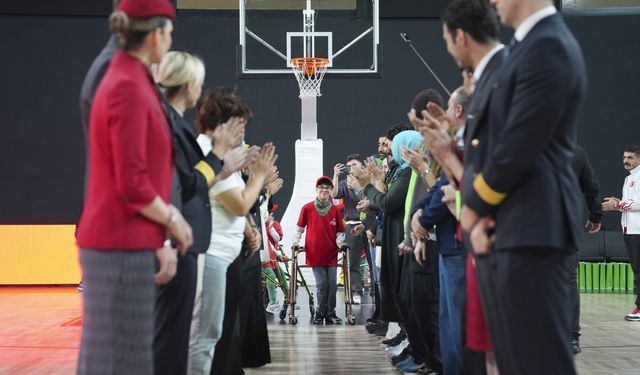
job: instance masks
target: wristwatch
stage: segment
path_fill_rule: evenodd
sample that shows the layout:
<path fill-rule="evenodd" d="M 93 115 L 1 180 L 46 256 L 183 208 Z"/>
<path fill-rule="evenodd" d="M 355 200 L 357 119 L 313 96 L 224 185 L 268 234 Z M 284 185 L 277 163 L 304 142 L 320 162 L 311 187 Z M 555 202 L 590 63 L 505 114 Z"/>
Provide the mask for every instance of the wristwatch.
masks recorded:
<path fill-rule="evenodd" d="M 421 178 L 423 179 L 430 173 L 430 169 L 428 168 L 426 168 L 420 175 Z"/>
<path fill-rule="evenodd" d="M 170 212 L 166 225 L 166 227 L 169 227 L 175 224 L 177 224 L 178 220 L 178 216 L 174 210 L 170 210 Z"/>

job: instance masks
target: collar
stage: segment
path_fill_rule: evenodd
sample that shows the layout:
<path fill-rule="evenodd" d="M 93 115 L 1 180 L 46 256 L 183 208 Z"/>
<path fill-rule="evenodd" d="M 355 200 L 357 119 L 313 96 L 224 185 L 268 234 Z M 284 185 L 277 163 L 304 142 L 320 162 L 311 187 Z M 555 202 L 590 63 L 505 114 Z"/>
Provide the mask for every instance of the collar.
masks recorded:
<path fill-rule="evenodd" d="M 638 175 L 636 174 L 640 173 L 640 166 L 638 166 L 636 167 L 630 171 L 629 170 L 629 175 Z"/>
<path fill-rule="evenodd" d="M 545 18 L 553 15 L 557 13 L 555 6 L 550 5 L 543 8 L 532 14 L 523 21 L 518 27 L 515 31 L 514 36 L 517 42 L 521 42 L 534 27 L 538 22 Z"/>
<path fill-rule="evenodd" d="M 171 106 L 171 107 L 176 113 L 180 115 L 180 117 L 184 117 L 184 113 L 172 105 Z"/>
<path fill-rule="evenodd" d="M 455 137 L 457 140 L 456 145 L 461 148 L 464 146 L 464 138 L 465 126 L 463 126 L 459 129 L 458 129 L 455 135 Z"/>
<path fill-rule="evenodd" d="M 146 76 L 155 87 L 155 82 L 148 67 L 140 60 L 133 56 L 126 53 L 126 52 L 119 50 L 114 55 L 111 64 L 120 66 L 126 69 L 124 71 L 131 71 L 137 74 Z"/>
<path fill-rule="evenodd" d="M 494 55 L 505 47 L 504 44 L 498 44 L 485 55 L 478 63 L 474 70 L 473 76 L 473 80 L 474 84 L 478 82 L 481 77 L 483 72 L 491 59 Z"/>

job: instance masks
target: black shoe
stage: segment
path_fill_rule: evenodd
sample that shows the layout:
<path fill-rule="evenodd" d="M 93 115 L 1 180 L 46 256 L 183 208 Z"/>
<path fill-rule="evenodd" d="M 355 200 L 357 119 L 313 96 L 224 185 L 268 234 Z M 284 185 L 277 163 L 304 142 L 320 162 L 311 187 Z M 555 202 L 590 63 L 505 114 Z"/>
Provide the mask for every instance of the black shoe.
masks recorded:
<path fill-rule="evenodd" d="M 404 349 L 399 355 L 391 357 L 391 362 L 394 367 L 397 363 L 398 363 L 403 361 L 411 355 L 411 351 L 410 347 L 408 347 Z"/>
<path fill-rule="evenodd" d="M 312 322 L 312 324 L 318 325 L 322 325 L 324 321 L 324 317 L 316 314 Z"/>
<path fill-rule="evenodd" d="M 418 367 L 417 372 L 418 375 L 436 375 L 437 373 L 436 371 L 430 368 L 425 364 L 423 363 Z"/>
<path fill-rule="evenodd" d="M 376 336 L 384 338 L 387 334 L 388 328 L 387 324 L 379 327 L 372 332 L 371 333 Z"/>
<path fill-rule="evenodd" d="M 579 339 L 573 339 L 571 343 L 572 349 L 574 353 L 574 355 L 577 354 L 581 353 L 581 351 L 582 351 L 579 343 Z"/>
<path fill-rule="evenodd" d="M 325 324 L 329 325 L 334 324 L 338 324 L 336 325 L 342 324 L 342 320 L 334 313 L 332 314 L 331 314 L 325 318 Z"/>
<path fill-rule="evenodd" d="M 366 325 L 365 328 L 366 329 L 368 333 L 372 334 L 376 331 L 382 328 L 384 328 L 386 329 L 388 325 L 388 323 L 380 321 L 375 321 L 371 323 Z"/>
<path fill-rule="evenodd" d="M 396 346 L 400 344 L 403 340 L 407 338 L 406 334 L 401 330 L 395 337 L 388 339 L 383 340 L 380 342 L 384 345 L 389 346 Z"/>

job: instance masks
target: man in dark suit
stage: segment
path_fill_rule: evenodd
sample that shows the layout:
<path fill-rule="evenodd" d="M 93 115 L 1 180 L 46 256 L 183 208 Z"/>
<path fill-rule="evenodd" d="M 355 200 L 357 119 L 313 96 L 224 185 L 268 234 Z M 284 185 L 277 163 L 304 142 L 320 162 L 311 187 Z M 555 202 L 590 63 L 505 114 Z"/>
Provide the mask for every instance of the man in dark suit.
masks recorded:
<path fill-rule="evenodd" d="M 496 79 L 488 83 L 491 90 L 484 104 L 477 108 L 476 123 L 467 130 L 468 145 L 465 157 L 466 170 L 462 190 L 465 204 L 461 216 L 462 227 L 468 233 L 475 253 L 484 254 L 477 263 L 478 280 L 499 370 L 502 374 L 575 374 L 570 338 L 569 276 L 566 267 L 571 257 L 575 257 L 576 243 L 582 227 L 575 212 L 581 212 L 582 204 L 578 182 L 571 168 L 576 136 L 576 118 L 586 93 L 586 69 L 579 45 L 549 0 L 491 0 L 505 26 L 515 29 L 514 39 L 505 53 L 504 61 Z"/>
<path fill-rule="evenodd" d="M 600 202 L 599 185 L 597 177 L 590 163 L 585 150 L 581 146 L 576 145 L 575 152 L 572 161 L 572 167 L 578 179 L 581 191 L 584 197 L 585 202 L 589 212 L 589 216 L 585 226 L 589 234 L 594 234 L 600 231 L 603 212 Z M 580 334 L 580 298 L 577 283 L 577 270 L 579 262 L 578 251 L 575 256 L 571 261 L 569 265 L 570 281 L 571 313 L 571 343 L 574 354 L 577 354 L 581 352 L 579 340 Z"/>

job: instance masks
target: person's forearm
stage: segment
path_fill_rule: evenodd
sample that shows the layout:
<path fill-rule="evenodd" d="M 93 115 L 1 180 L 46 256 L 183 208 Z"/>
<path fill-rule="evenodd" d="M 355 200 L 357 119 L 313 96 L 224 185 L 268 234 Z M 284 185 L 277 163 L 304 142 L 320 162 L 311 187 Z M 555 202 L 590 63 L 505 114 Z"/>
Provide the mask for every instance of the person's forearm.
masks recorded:
<path fill-rule="evenodd" d="M 458 182 L 461 182 L 464 170 L 463 164 L 455 154 L 451 152 L 444 157 L 442 161 L 442 165 L 446 167 L 449 171 L 454 179 Z"/>
<path fill-rule="evenodd" d="M 296 228 L 296 232 L 293 239 L 293 243 L 298 244 L 300 243 L 301 237 L 304 232 L 304 228 L 302 227 L 297 226 Z"/>
<path fill-rule="evenodd" d="M 260 194 L 265 177 L 264 175 L 260 175 L 256 176 L 252 176 L 247 183 L 240 195 L 240 200 L 237 215 L 242 216 L 246 215 L 253 206 L 258 198 L 259 194 Z"/>
<path fill-rule="evenodd" d="M 339 175 L 338 175 L 334 173 L 333 180 L 333 188 L 331 192 L 331 196 L 334 197 L 336 197 L 337 196 L 339 187 L 338 188 L 339 180 Z"/>
<path fill-rule="evenodd" d="M 147 206 L 143 208 L 139 211 L 141 215 L 150 220 L 163 226 L 167 226 L 169 224 L 170 214 L 171 216 L 170 206 L 165 203 L 159 196 L 156 196 L 154 200 Z"/>
<path fill-rule="evenodd" d="M 371 184 L 379 191 L 383 193 L 386 191 L 385 184 L 384 186 L 384 181 L 381 179 L 375 179 L 371 181 Z"/>

